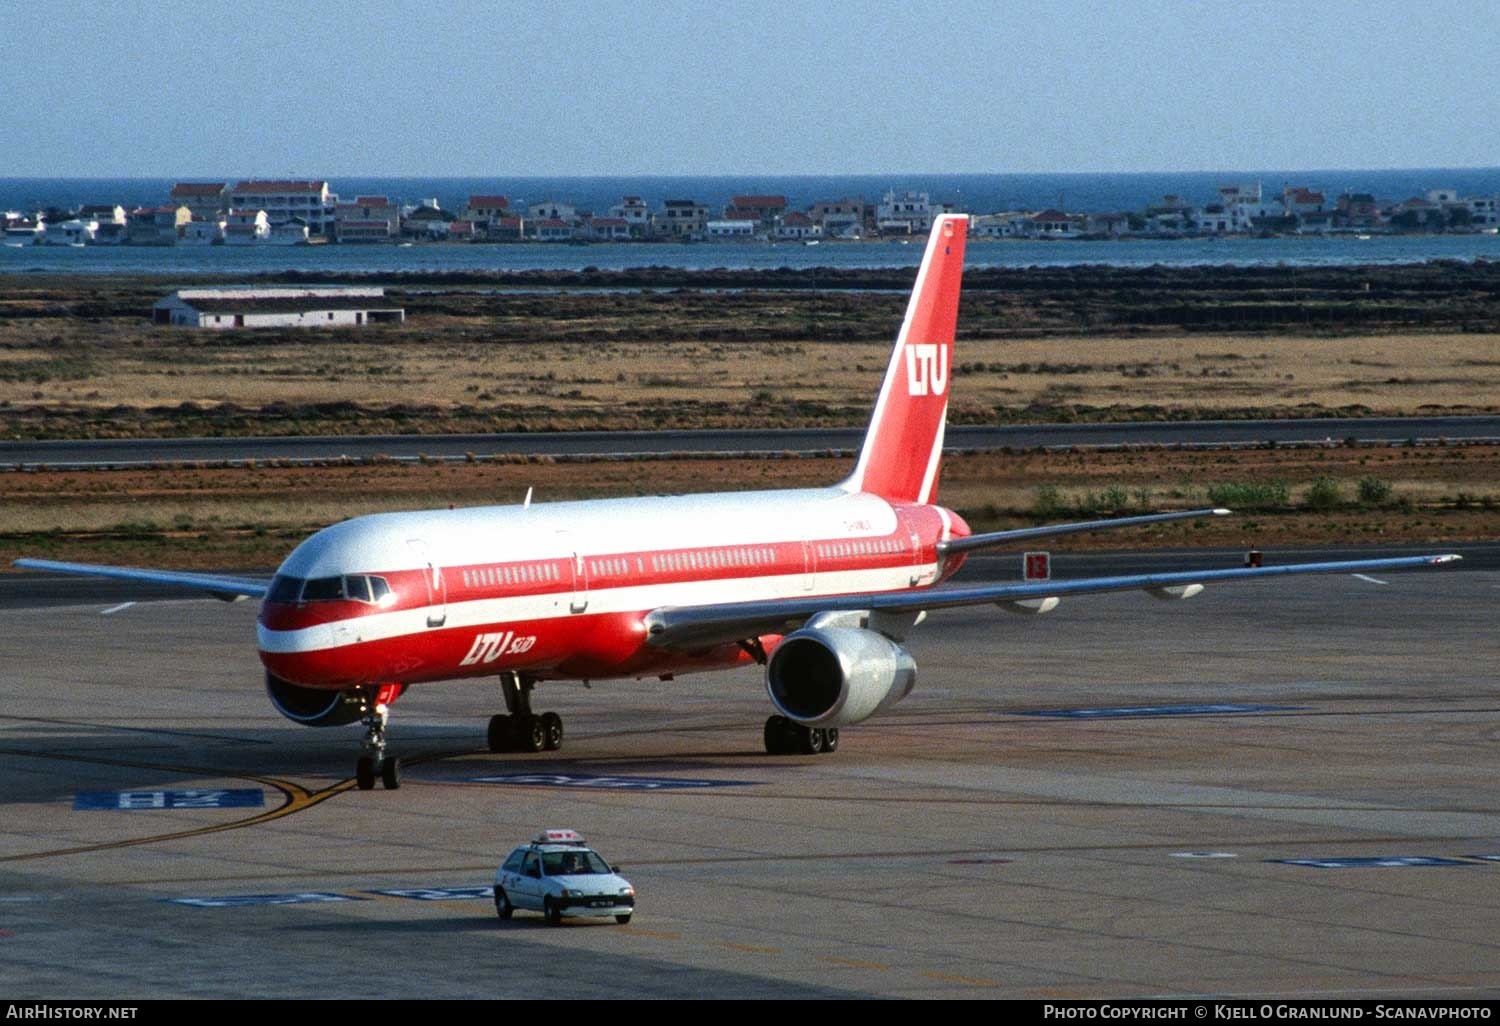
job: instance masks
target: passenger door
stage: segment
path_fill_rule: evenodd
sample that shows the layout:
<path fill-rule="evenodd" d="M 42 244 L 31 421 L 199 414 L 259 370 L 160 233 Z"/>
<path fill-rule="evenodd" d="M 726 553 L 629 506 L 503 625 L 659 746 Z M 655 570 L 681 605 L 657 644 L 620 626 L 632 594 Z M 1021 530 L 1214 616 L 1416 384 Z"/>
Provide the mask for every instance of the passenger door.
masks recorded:
<path fill-rule="evenodd" d="M 531 910 L 542 910 L 540 861 L 536 852 L 528 852 L 523 860 L 519 873 L 511 878 L 514 884 L 507 889 L 511 902 L 516 907 Z"/>
<path fill-rule="evenodd" d="M 424 577 L 427 595 L 427 626 L 431 628 L 444 626 L 446 620 L 446 586 L 441 570 L 431 558 L 425 541 L 418 539 L 409 539 L 408 544 L 425 568 Z"/>

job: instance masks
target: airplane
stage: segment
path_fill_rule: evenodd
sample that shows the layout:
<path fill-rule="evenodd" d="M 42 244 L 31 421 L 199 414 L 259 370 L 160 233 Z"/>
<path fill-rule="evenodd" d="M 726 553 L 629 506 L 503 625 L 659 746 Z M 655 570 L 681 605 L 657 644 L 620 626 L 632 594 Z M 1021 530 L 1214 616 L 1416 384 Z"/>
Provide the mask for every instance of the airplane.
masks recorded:
<path fill-rule="evenodd" d="M 319 530 L 289 554 L 272 579 L 20 559 L 20 567 L 187 586 L 225 599 L 260 598 L 257 640 L 269 700 L 286 718 L 314 728 L 360 722 L 365 729 L 355 774 L 359 789 L 400 787 L 400 761 L 386 751 L 389 708 L 412 685 L 498 675 L 507 712 L 490 717 L 486 739 L 491 752 L 556 750 L 563 740 L 563 722 L 555 712 L 534 713 L 531 692 L 542 681 L 657 677 L 760 663 L 774 713 L 764 722 L 763 743 L 768 754 L 827 753 L 838 748 L 841 729 L 889 709 L 912 691 L 917 671 L 905 637 L 931 610 L 991 604 L 1018 613 L 1046 613 L 1068 596 L 1138 589 L 1162 599 L 1192 598 L 1206 584 L 1302 574 L 1369 572 L 1446 565 L 1461 558 L 1452 554 L 934 588 L 953 577 L 971 552 L 1046 537 L 1229 514 L 1226 509 L 1197 509 L 976 534 L 937 498 L 968 218 L 943 214 L 935 220 L 856 464 L 845 480 L 825 488 L 538 503 L 439 510 L 363 515 Z"/>

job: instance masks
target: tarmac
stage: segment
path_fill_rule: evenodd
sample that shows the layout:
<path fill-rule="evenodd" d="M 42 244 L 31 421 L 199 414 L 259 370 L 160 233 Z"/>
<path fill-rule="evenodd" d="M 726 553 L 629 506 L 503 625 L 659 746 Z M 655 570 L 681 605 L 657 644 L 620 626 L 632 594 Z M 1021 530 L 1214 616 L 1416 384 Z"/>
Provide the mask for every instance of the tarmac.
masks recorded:
<path fill-rule="evenodd" d="M 1500 571 L 1467 568 L 1222 586 L 1184 603 L 1124 593 L 1068 600 L 1046 617 L 1018 617 L 990 607 L 934 614 L 908 641 L 919 667 L 916 691 L 888 714 L 844 730 L 837 754 L 770 758 L 760 745 L 769 703 L 753 670 L 648 681 L 543 684 L 536 702 L 563 715 L 568 736 L 560 753 L 493 755 L 484 750 L 484 719 L 502 706 L 498 688 L 471 682 L 415 688 L 392 709 L 391 746 L 406 762 L 400 790 L 353 790 L 358 728 L 307 729 L 280 718 L 265 699 L 253 642 L 254 604 L 173 598 L 127 605 L 115 594 L 29 602 L 23 584 L 0 604 L 0 989 L 7 998 L 295 997 L 1130 998 L 1151 997 L 1500 997 L 1500 629 Z M 633 922 L 497 920 L 488 891 L 497 862 L 544 827 L 575 827 L 637 887 Z"/>

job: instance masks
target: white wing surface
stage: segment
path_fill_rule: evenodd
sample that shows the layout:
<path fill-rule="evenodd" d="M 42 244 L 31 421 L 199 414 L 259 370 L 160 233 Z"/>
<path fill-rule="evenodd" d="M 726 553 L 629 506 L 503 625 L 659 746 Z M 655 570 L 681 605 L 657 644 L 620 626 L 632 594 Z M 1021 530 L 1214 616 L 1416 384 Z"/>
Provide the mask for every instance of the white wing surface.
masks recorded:
<path fill-rule="evenodd" d="M 1037 601 L 1068 596 L 1140 589 L 1164 597 L 1187 597 L 1208 583 L 1231 582 L 1307 574 L 1351 574 L 1438 566 L 1458 561 L 1459 555 L 1444 554 L 1366 560 L 1291 564 L 1278 566 L 1115 576 L 949 588 L 915 592 L 866 593 L 686 607 L 664 607 L 650 612 L 645 619 L 649 644 L 670 650 L 690 650 L 792 630 L 820 612 L 861 611 L 903 614 L 966 606 Z"/>
<path fill-rule="evenodd" d="M 22 568 L 88 576 L 94 576 L 156 584 L 174 585 L 199 590 L 228 602 L 249 597 L 262 598 L 270 588 L 270 582 L 265 580 L 189 572 L 75 563 L 36 559 L 18 559 L 13 565 Z"/>

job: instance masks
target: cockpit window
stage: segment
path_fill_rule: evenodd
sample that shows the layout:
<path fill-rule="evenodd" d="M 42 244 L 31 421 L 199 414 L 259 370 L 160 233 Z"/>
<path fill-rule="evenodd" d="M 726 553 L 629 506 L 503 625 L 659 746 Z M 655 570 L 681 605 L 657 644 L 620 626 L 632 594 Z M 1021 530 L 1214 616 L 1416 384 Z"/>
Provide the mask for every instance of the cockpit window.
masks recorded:
<path fill-rule="evenodd" d="M 344 598 L 343 577 L 331 577 L 310 579 L 306 582 L 302 596 L 302 602 L 324 601 Z"/>
<path fill-rule="evenodd" d="M 353 575 L 344 577 L 344 590 L 346 598 L 366 602 L 371 601 L 370 594 L 369 579 L 361 575 Z"/>
<path fill-rule="evenodd" d="M 365 575 L 344 575 L 306 580 L 285 575 L 276 575 L 267 596 L 268 601 L 292 603 L 343 600 L 353 600 L 378 605 L 391 592 L 384 577 Z"/>
<path fill-rule="evenodd" d="M 298 601 L 304 584 L 303 579 L 284 575 L 277 575 L 273 580 L 267 596 L 268 601 L 289 603 Z"/>

